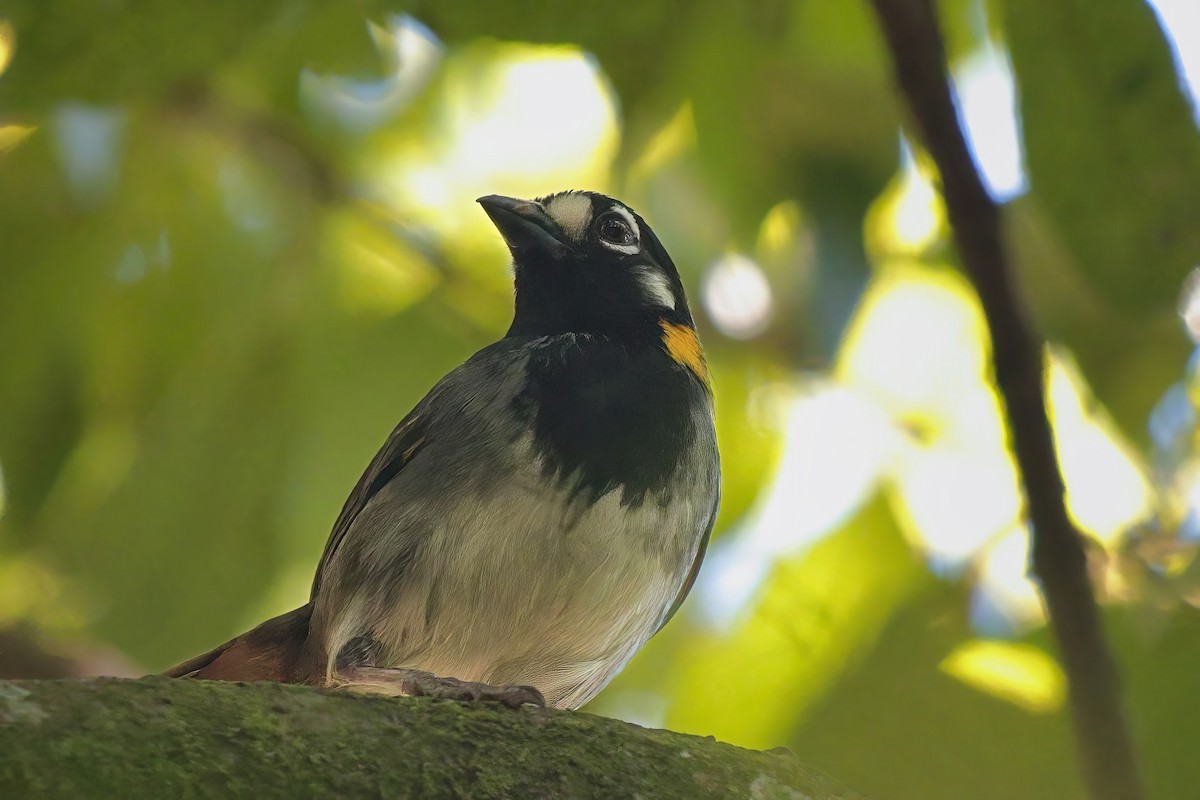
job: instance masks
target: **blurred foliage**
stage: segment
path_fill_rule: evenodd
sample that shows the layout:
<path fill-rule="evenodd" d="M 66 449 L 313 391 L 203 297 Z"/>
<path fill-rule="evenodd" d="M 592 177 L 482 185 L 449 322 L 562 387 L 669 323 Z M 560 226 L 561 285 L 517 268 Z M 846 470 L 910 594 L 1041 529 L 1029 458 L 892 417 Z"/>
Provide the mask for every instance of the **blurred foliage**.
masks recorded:
<path fill-rule="evenodd" d="M 1179 292 L 1179 276 L 1195 264 L 1200 238 L 1193 211 L 1200 203 L 1200 185 L 1193 179 L 1200 170 L 1200 144 L 1189 104 L 1179 89 L 1174 65 L 1151 7 L 1138 0 L 1112 1 L 1101 15 L 1083 0 L 1064 0 L 1051 4 L 1030 0 L 1011 0 L 1004 5 L 1005 30 L 1021 92 L 1021 112 L 1033 197 L 1042 205 L 1092 290 L 1118 313 L 1133 318 L 1173 309 Z M 1130 202 L 1135 198 L 1153 198 L 1154 202 Z"/>
<path fill-rule="evenodd" d="M 1141 430 L 1157 396 L 1188 352 L 1173 318 L 1182 276 L 1197 263 L 1200 244 L 1195 208 L 1200 207 L 1200 143 L 1189 103 L 1179 90 L 1175 68 L 1151 8 L 1141 0 L 1114 0 L 1099 14 L 1089 3 L 1069 0 L 1049 4 L 1032 0 L 1009 0 L 1003 4 L 1004 27 L 1020 89 L 1020 110 L 1032 193 L 1021 202 L 1040 209 L 1014 215 L 1020 227 L 1014 237 L 1019 251 L 1031 243 L 1027 271 L 1052 272 L 1043 281 L 1026 277 L 1032 293 L 1045 293 L 1040 305 L 1048 334 L 1070 345 L 1085 366 L 1090 367 L 1097 392 L 1129 432 Z M 1146 352 L 1170 353 L 1172 358 L 1146 359 Z M 1113 359 L 1123 363 L 1120 369 L 1111 369 Z"/>
<path fill-rule="evenodd" d="M 1062 681 L 1026 569 L 1027 532 L 978 301 L 956 267 L 935 173 L 908 141 L 868 4 L 815 0 L 597 5 L 525 0 L 501 4 L 256 1 L 187 9 L 163 0 L 3 0 L 0 18 L 0 624 L 10 648 L 47 649 L 5 663 L 80 663 L 71 670 L 160 669 L 304 601 L 314 565 L 342 500 L 387 432 L 440 376 L 506 328 L 512 301 L 503 245 L 472 201 L 491 192 L 528 196 L 572 187 L 608 190 L 648 217 L 678 263 L 696 308 L 715 379 L 725 492 L 716 540 L 691 601 L 591 706 L 595 711 L 764 748 L 782 744 L 864 792 L 887 798 L 1078 798 Z M 939 7 L 956 76 L 982 52 L 1000 53 L 995 81 L 1016 80 L 1026 186 L 1004 204 L 1023 294 L 1052 345 L 1047 381 L 1072 514 L 1089 532 L 1154 796 L 1186 797 L 1198 779 L 1188 737 L 1200 634 L 1198 386 L 1187 333 L 1200 331 L 1200 304 L 1189 294 L 1181 326 L 1174 300 L 1200 255 L 1200 135 L 1155 14 L 1140 1 L 945 0 Z M 997 131 L 972 130 L 981 164 Z"/>

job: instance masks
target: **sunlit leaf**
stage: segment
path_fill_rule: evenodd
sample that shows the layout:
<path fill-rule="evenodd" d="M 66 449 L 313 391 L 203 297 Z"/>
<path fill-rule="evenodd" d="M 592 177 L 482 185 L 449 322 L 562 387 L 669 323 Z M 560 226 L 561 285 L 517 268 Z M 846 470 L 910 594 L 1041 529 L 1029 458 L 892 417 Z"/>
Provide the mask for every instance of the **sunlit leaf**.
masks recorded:
<path fill-rule="evenodd" d="M 959 645 L 941 664 L 942 671 L 983 692 L 1005 700 L 1033 712 L 1042 713 L 1059 710 L 1064 703 L 1066 686 L 1065 677 L 1060 666 L 1043 651 L 1032 646 L 995 640 L 971 640 Z"/>
<path fill-rule="evenodd" d="M 737 358 L 718 350 L 715 357 L 710 357 L 710 368 L 715 398 L 718 441 L 722 462 L 723 484 L 718 528 L 722 530 L 747 512 L 778 464 L 783 444 L 782 428 L 785 423 L 780 412 L 780 400 L 771 394 L 786 375 L 778 365 L 766 359 Z"/>
<path fill-rule="evenodd" d="M 0 76 L 4 73 L 8 66 L 11 60 L 16 47 L 16 39 L 15 32 L 11 23 L 7 19 L 0 18 Z"/>

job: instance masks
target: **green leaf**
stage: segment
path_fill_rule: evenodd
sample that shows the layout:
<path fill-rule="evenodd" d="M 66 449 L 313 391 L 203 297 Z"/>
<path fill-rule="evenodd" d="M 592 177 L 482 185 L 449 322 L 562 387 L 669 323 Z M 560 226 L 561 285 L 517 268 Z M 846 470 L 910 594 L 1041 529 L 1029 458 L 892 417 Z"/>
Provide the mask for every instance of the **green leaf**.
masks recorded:
<path fill-rule="evenodd" d="M 1146 311 L 1139 314 L 1100 293 L 1094 283 L 1088 282 L 1076 259 L 1065 247 L 1035 197 L 1022 197 L 1006 206 L 1006 235 L 1024 294 L 1043 334 L 1051 343 L 1065 345 L 1075 357 L 1096 396 L 1133 443 L 1146 440 L 1146 420 L 1168 386 L 1181 378 L 1192 346 L 1177 315 L 1172 310 Z"/>
<path fill-rule="evenodd" d="M 666 724 L 670 729 L 713 735 L 722 740 L 748 747 L 769 747 L 784 743 L 793 727 L 846 668 L 858 662 L 895 609 L 927 580 L 929 575 L 900 533 L 885 499 L 880 495 L 840 528 L 805 553 L 776 563 L 761 587 L 752 609 L 727 633 L 699 631 L 676 653 L 668 690 L 671 702 Z"/>
<path fill-rule="evenodd" d="M 306 66 L 327 70 L 360 71 L 378 68 L 378 56 L 368 37 L 367 17 L 385 5 L 375 0 L 355 0 L 334 4 L 265 0 L 212 5 L 200 10 L 166 0 L 94 2 L 87 0 L 10 0 L 0 13 L 11 20 L 16 32 L 16 55 L 0 82 L 0 107 L 8 114 L 36 115 L 64 100 L 125 105 L 166 100 L 183 105 L 224 71 L 239 71 L 240 82 L 253 84 L 261 95 L 295 101 L 300 69 Z"/>
<path fill-rule="evenodd" d="M 863 653 L 797 729 L 789 745 L 819 768 L 855 780 L 868 795 L 899 800 L 1012 800 L 1076 800 L 1084 796 L 1076 771 L 1069 721 L 1063 707 L 1049 713 L 1036 713 L 970 686 L 940 668 L 947 656 L 972 636 L 966 616 L 968 597 L 963 585 L 936 584 L 895 615 L 869 651 Z"/>
<path fill-rule="evenodd" d="M 1158 313 L 1174 306 L 1184 274 L 1200 259 L 1200 139 L 1168 48 L 1150 5 L 1142 0 L 1108 0 L 1102 4 L 1081 0 L 1005 0 L 1006 34 L 1018 83 L 1026 153 L 1032 191 L 1089 284 L 1099 296 L 1130 316 Z"/>

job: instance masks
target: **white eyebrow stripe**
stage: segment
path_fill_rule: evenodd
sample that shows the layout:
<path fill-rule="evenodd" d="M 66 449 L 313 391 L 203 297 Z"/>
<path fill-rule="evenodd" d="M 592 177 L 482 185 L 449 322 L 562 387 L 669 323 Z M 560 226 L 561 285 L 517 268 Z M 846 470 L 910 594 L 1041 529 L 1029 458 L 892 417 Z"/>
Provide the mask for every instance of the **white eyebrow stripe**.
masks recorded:
<path fill-rule="evenodd" d="M 640 240 L 640 228 L 630 211 L 620 204 L 614 204 L 609 210 L 609 212 L 618 214 L 624 218 L 633 234 L 634 238 L 634 242 L 627 245 L 623 245 L 615 244 L 601 240 L 601 244 L 609 249 L 629 255 L 633 255 L 640 251 L 641 247 Z"/>
<path fill-rule="evenodd" d="M 592 201 L 588 195 L 577 193 L 568 193 L 553 197 L 546 205 L 547 214 L 576 242 L 582 242 L 592 218 Z"/>
<path fill-rule="evenodd" d="M 670 281 L 659 270 L 652 266 L 643 264 L 633 267 L 637 274 L 637 280 L 649 299 L 657 304 L 673 310 L 676 308 L 675 296 Z"/>

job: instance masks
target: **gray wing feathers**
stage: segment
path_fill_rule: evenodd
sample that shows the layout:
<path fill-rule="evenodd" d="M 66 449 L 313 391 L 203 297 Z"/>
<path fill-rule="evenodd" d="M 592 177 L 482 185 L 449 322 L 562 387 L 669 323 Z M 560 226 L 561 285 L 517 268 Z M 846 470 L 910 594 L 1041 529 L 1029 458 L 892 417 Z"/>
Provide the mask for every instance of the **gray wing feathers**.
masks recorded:
<path fill-rule="evenodd" d="M 502 341 L 481 351 L 443 378 L 395 428 L 354 487 L 335 523 L 318 566 L 310 598 L 315 601 L 336 554 L 341 550 L 357 521 L 371 502 L 400 475 L 419 453 L 428 450 L 436 460 L 462 458 L 455 448 L 469 448 L 481 432 L 472 428 L 478 425 L 481 407 L 503 399 L 494 394 L 496 386 L 505 389 L 517 385 L 523 373 L 523 357 L 510 342 Z"/>
<path fill-rule="evenodd" d="M 718 513 L 720 501 L 720 490 L 718 481 L 717 488 L 708 517 L 704 532 L 697 549 L 694 559 L 677 596 L 672 605 L 655 632 L 660 631 L 673 617 L 686 599 L 696 580 L 709 543 Z"/>

